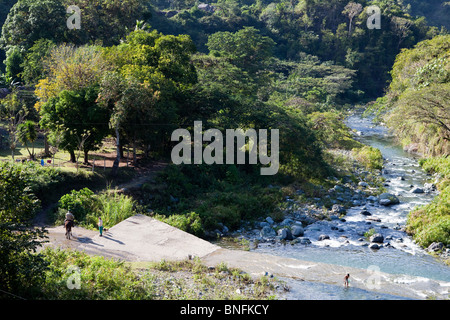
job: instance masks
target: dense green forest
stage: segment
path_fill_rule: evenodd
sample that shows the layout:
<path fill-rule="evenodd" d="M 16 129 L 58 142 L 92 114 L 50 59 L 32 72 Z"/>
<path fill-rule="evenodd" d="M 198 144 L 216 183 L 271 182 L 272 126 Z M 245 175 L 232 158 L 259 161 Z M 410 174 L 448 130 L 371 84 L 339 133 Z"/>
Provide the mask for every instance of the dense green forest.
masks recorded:
<path fill-rule="evenodd" d="M 301 185 L 309 197 L 321 196 L 320 190 L 330 186 L 330 179 L 345 179 L 344 161 L 330 150 L 343 150 L 353 155 L 366 170 L 379 170 L 383 164 L 380 153 L 354 140 L 343 120 L 354 104 L 365 105 L 392 129 L 401 143 L 420 152 L 428 159 L 421 162 L 429 172 L 440 172 L 443 178 L 439 186 L 442 192 L 432 205 L 412 212 L 407 228 L 424 247 L 435 240 L 449 244 L 449 187 L 448 156 L 450 149 L 450 78 L 449 3 L 444 1 L 349 0 L 222 0 L 206 3 L 190 0 L 93 0 L 0 0 L 0 59 L 0 117 L 2 121 L 2 135 L 13 160 L 18 144 L 26 146 L 30 160 L 52 157 L 52 149 L 66 151 L 77 166 L 77 174 L 35 168 L 33 163 L 15 167 L 7 163 L 0 165 L 0 232 L 0 258 L 22 263 L 24 269 L 0 269 L 0 275 L 8 280 L 3 288 L 17 292 L 32 273 L 31 282 L 24 287 L 38 288 L 41 280 L 35 277 L 49 260 L 63 258 L 31 255 L 43 230 L 18 233 L 28 227 L 32 216 L 46 205 L 57 202 L 54 221 L 60 221 L 68 208 L 79 210 L 75 213 L 85 227 L 95 225 L 95 214 L 114 203 L 130 204 L 128 214 L 145 211 L 147 203 L 159 218 L 199 236 L 222 225 L 237 229 L 243 221 L 281 212 L 285 197 L 292 194 L 293 185 Z M 169 161 L 172 146 L 171 133 L 178 128 L 192 129 L 195 120 L 203 121 L 203 128 L 280 129 L 280 168 L 276 177 L 259 176 L 259 165 L 169 165 L 157 178 L 158 185 L 143 184 L 140 206 L 128 197 L 112 198 L 92 192 L 99 184 L 94 177 L 78 171 L 78 159 L 90 166 L 90 155 L 101 148 L 106 138 L 117 143 L 117 157 L 105 180 L 120 179 L 119 161 L 126 145 L 135 168 L 149 160 Z M 65 11 L 70 4 L 81 8 L 81 29 L 69 29 L 66 23 L 71 14 Z M 381 29 L 368 28 L 367 22 L 371 14 L 367 9 L 372 4 L 381 9 Z M 38 137 L 46 137 L 43 154 L 35 154 L 34 144 Z M 110 217 L 115 222 L 126 217 Z M 75 190 L 66 190 L 73 182 Z"/>

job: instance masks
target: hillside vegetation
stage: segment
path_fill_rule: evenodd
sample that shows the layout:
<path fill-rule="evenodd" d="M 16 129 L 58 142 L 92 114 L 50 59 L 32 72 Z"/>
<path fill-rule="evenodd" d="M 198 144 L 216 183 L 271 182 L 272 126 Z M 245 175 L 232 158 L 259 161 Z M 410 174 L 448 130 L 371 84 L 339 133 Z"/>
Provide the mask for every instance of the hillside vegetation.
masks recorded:
<path fill-rule="evenodd" d="M 5 57 L 0 68 L 0 147 L 2 163 L 0 169 L 0 290 L 24 294 L 28 297 L 67 298 L 67 292 L 55 293 L 54 288 L 62 283 L 62 269 L 73 263 L 90 265 L 83 277 L 91 286 L 80 293 L 80 298 L 158 298 L 163 288 L 149 288 L 153 274 L 138 274 L 112 261 L 101 261 L 81 254 L 71 258 L 64 252 L 35 253 L 41 242 L 44 229 L 29 229 L 37 213 L 45 209 L 51 223 L 60 223 L 67 209 L 76 211 L 77 222 L 88 228 L 95 228 L 96 219 L 100 214 L 109 227 L 136 213 L 148 214 L 199 236 L 214 235 L 216 228 L 238 229 L 243 223 L 269 216 L 278 221 L 282 219 L 287 197 L 297 196 L 300 201 L 320 197 L 337 183 L 357 182 L 356 171 L 376 181 L 383 162 L 380 151 L 357 142 L 343 121 L 357 103 L 361 105 L 378 98 L 371 106 L 406 146 L 414 144 L 426 156 L 439 156 L 426 168 L 445 174 L 449 149 L 449 36 L 436 20 L 432 27 L 421 14 L 435 17 L 420 1 L 378 0 L 371 1 L 325 0 L 223 0 L 202 4 L 189 0 L 164 1 L 130 0 L 0 0 L 0 48 Z M 201 121 L 203 133 L 210 129 L 279 130 L 279 169 L 276 175 L 262 176 L 259 170 L 269 164 L 171 164 L 171 152 L 178 141 L 172 141 L 171 135 L 177 128 L 194 132 L 194 121 Z M 432 205 L 411 215 L 410 232 L 425 245 L 433 241 L 448 242 L 448 188 L 441 184 L 442 194 Z M 145 183 L 133 194 L 119 195 L 109 189 L 146 171 L 153 171 L 155 178 Z M 267 278 L 255 283 L 233 271 L 227 284 L 252 283 L 257 294 L 244 297 L 269 297 Z M 81 29 L 68 28 L 68 5 L 77 5 L 81 10 Z M 367 27 L 369 5 L 377 5 L 381 11 L 381 30 Z M 112 165 L 100 173 L 94 171 L 98 153 L 112 157 Z M 41 166 L 35 160 L 52 160 L 62 154 L 67 157 L 60 168 Z M 185 267 L 197 275 L 205 268 L 194 264 Z M 253 148 L 252 142 L 246 142 L 242 149 L 247 158 Z M 152 165 L 157 161 L 168 165 L 157 174 Z M 170 285 L 168 297 L 197 297 L 188 293 L 177 296 Z M 277 152 L 258 145 L 256 149 L 267 156 Z M 233 298 L 234 294 L 219 291 L 214 297 Z M 235 152 L 222 146 L 223 159 Z M 103 278 L 96 273 L 99 268 L 112 274 Z M 330 210 L 332 200 L 324 198 L 323 206 Z M 214 283 L 219 275 L 213 274 L 204 281 Z M 127 168 L 121 167 L 127 149 Z M 97 294 L 109 284 L 111 291 Z M 121 285 L 132 288 L 119 292 Z"/>

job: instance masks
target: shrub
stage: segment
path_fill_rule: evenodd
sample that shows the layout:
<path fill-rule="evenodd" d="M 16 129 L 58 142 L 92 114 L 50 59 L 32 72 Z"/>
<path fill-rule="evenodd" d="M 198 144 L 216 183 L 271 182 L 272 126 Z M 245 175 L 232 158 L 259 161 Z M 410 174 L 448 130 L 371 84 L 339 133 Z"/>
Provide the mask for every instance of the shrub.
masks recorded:
<path fill-rule="evenodd" d="M 439 195 L 434 198 L 432 202 L 425 206 L 417 208 L 409 213 L 406 226 L 407 230 L 420 245 L 427 247 L 434 242 L 441 242 L 447 245 L 450 245 L 450 158 L 440 157 L 435 158 L 421 159 L 418 163 L 428 172 L 432 172 L 440 174 L 441 178 L 438 187 L 440 191 Z"/>
<path fill-rule="evenodd" d="M 420 245 L 427 247 L 434 242 L 441 242 L 447 245 L 450 244 L 450 186 L 448 186 L 428 205 L 418 208 L 409 213 L 407 221 L 407 232 L 411 234 Z"/>
<path fill-rule="evenodd" d="M 68 209 L 74 214 L 76 221 L 87 228 L 96 228 L 99 215 L 101 216 L 105 226 L 110 227 L 136 214 L 135 208 L 136 204 L 134 200 L 128 196 L 114 192 L 107 192 L 96 195 L 94 192 L 87 188 L 79 190 L 72 190 L 72 192 L 61 197 L 58 203 L 59 207 L 57 215 L 57 221 L 62 221 Z"/>
<path fill-rule="evenodd" d="M 190 212 L 185 214 L 177 214 L 166 217 L 162 215 L 156 215 L 155 218 L 179 229 L 197 236 L 202 236 L 204 232 L 201 221 L 200 216 L 194 212 Z"/>
<path fill-rule="evenodd" d="M 90 213 L 98 207 L 97 199 L 94 196 L 94 192 L 87 188 L 84 188 L 80 190 L 72 190 L 72 192 L 61 197 L 58 203 L 59 210 L 57 217 L 58 221 L 63 220 L 65 216 L 65 213 L 69 210 L 74 214 L 76 221 L 83 221 L 88 213 Z"/>
<path fill-rule="evenodd" d="M 367 168 L 370 169 L 376 169 L 381 170 L 383 166 L 383 159 L 381 151 L 379 149 L 369 146 L 365 146 L 361 148 L 356 148 L 352 150 L 353 155 L 355 159 Z"/>

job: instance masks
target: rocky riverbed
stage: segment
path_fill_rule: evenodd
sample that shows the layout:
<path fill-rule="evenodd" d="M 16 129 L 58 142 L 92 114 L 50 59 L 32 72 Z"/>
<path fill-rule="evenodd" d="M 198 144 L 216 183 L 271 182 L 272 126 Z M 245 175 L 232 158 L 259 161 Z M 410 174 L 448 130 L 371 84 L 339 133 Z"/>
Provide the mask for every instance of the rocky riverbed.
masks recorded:
<path fill-rule="evenodd" d="M 437 194 L 435 185 L 439 177 L 429 175 L 421 169 L 417 161 L 418 157 L 405 151 L 394 143 L 384 127 L 374 126 L 369 120 L 356 116 L 350 119 L 351 127 L 359 132 L 358 139 L 364 143 L 380 149 L 384 158 L 383 170 L 372 172 L 354 166 L 351 175 L 330 179 L 335 184 L 316 193 L 298 189 L 285 199 L 284 218 L 276 221 L 271 216 L 252 223 L 243 223 L 242 228 L 230 234 L 231 238 L 246 244 L 251 251 L 310 261 L 330 263 L 338 265 L 366 269 L 375 268 L 387 273 L 403 275 L 419 277 L 426 288 L 429 279 L 450 282 L 450 267 L 443 261 L 450 258 L 450 249 L 439 243 L 434 243 L 428 248 L 420 248 L 404 230 L 408 213 L 415 207 L 429 203 Z M 225 227 L 217 233 L 226 234 L 229 230 Z M 348 157 L 352 156 L 347 152 L 335 151 Z M 434 289 L 429 288 L 431 297 Z"/>

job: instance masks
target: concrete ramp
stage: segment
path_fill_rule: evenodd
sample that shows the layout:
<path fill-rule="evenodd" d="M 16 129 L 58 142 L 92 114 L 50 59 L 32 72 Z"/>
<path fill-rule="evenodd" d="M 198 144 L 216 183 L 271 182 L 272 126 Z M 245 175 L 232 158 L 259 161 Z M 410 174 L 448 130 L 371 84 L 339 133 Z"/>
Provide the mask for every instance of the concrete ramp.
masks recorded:
<path fill-rule="evenodd" d="M 183 260 L 187 259 L 189 255 L 201 258 L 219 249 L 219 247 L 192 235 L 153 218 L 143 215 L 135 215 L 123 221 L 104 232 L 102 238 L 98 235 L 91 238 L 89 242 L 83 244 L 78 248 L 92 254 L 97 254 L 129 261 L 151 261 L 158 262 L 162 260 Z"/>

